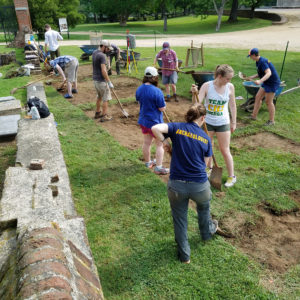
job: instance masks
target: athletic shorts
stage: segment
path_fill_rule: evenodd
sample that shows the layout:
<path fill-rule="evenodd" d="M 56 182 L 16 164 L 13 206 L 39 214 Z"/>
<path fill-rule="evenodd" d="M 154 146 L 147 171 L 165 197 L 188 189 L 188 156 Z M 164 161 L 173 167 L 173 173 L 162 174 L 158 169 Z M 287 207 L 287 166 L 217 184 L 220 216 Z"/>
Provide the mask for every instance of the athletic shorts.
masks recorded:
<path fill-rule="evenodd" d="M 142 133 L 146 135 L 147 134 L 149 134 L 155 138 L 155 137 L 151 129 L 146 127 L 142 125 L 140 125 L 142 132 Z"/>
<path fill-rule="evenodd" d="M 65 71 L 66 78 L 68 82 L 76 82 L 77 80 L 78 62 L 78 60 L 76 59 L 74 59 L 65 65 Z"/>
<path fill-rule="evenodd" d="M 97 93 L 97 98 L 101 98 L 103 102 L 104 102 L 108 101 L 112 99 L 111 93 L 107 83 L 106 82 L 94 81 L 94 85 Z"/>
<path fill-rule="evenodd" d="M 206 123 L 207 127 L 208 132 L 209 131 L 218 132 L 225 132 L 230 131 L 230 124 L 227 124 L 219 126 L 209 125 L 211 124 Z"/>
<path fill-rule="evenodd" d="M 261 86 L 264 90 L 266 93 L 275 93 L 277 89 L 278 89 L 280 85 L 279 84 L 277 85 L 270 86 L 263 83 Z"/>
<path fill-rule="evenodd" d="M 162 75 L 162 82 L 164 85 L 167 84 L 176 84 L 178 79 L 178 76 L 176 71 L 174 71 L 170 76 Z"/>

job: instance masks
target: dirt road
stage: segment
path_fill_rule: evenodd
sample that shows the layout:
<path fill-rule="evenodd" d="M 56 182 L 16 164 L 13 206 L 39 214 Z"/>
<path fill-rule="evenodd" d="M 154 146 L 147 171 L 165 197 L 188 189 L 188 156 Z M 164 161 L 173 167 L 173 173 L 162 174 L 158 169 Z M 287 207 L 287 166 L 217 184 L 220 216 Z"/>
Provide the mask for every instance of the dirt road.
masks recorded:
<path fill-rule="evenodd" d="M 163 41 L 168 40 L 172 46 L 178 46 L 189 45 L 192 39 L 194 41 L 194 45 L 199 45 L 203 42 L 206 47 L 218 47 L 240 49 L 249 49 L 255 46 L 261 49 L 270 50 L 284 50 L 287 41 L 290 41 L 289 46 L 289 51 L 300 51 L 300 9 L 276 9 L 268 11 L 275 12 L 286 17 L 289 21 L 287 23 L 280 25 L 274 25 L 262 28 L 250 30 L 225 33 L 190 35 L 166 35 L 156 40 L 157 45 L 161 45 Z M 137 47 L 154 47 L 154 39 L 140 39 L 136 41 Z M 90 41 L 70 41 L 66 40 L 59 43 L 62 45 L 77 45 L 90 44 Z M 122 40 L 112 40 L 110 41 L 122 46 L 126 46 L 125 36 Z"/>

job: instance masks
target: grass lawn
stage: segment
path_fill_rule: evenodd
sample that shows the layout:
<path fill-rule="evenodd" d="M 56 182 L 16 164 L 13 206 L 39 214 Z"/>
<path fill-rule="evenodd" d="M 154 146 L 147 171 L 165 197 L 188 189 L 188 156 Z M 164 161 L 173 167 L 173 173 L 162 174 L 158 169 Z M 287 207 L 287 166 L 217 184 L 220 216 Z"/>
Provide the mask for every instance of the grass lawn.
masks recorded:
<path fill-rule="evenodd" d="M 127 28 L 132 33 L 148 34 L 153 35 L 154 31 L 157 33 L 163 33 L 163 20 L 159 20 L 155 21 L 149 21 L 127 22 L 127 26 L 122 27 L 117 23 L 86 24 L 78 25 L 70 31 L 90 31 L 118 33 L 126 33 Z M 199 34 L 216 33 L 215 29 L 217 21 L 217 16 L 209 16 L 205 19 L 201 19 L 201 17 L 186 16 L 186 17 L 173 18 L 168 20 L 168 29 L 167 34 Z M 271 25 L 271 20 L 239 18 L 239 22 L 236 24 L 227 23 L 228 16 L 223 16 L 220 32 L 229 32 L 233 31 L 254 29 Z"/>
<path fill-rule="evenodd" d="M 219 236 L 207 243 L 201 241 L 198 232 L 196 214 L 192 209 L 189 213 L 189 238 L 192 252 L 191 265 L 182 265 L 176 259 L 176 255 L 171 216 L 166 191 L 166 185 L 154 174 L 145 169 L 140 161 L 141 149 L 133 151 L 120 146 L 101 126 L 95 126 L 94 121 L 86 117 L 82 110 L 73 106 L 63 98 L 51 87 L 45 87 L 50 110 L 55 115 L 62 147 L 70 178 L 73 196 L 78 214 L 85 218 L 89 240 L 106 299 L 300 299 L 300 264 L 291 268 L 284 274 L 273 273 L 257 263 Z M 239 183 L 232 188 L 226 191 L 223 198 L 216 197 L 217 190 L 213 190 L 212 214 L 221 221 L 229 215 L 247 214 L 248 221 L 255 225 L 258 216 L 257 206 L 266 203 L 280 214 L 283 210 L 296 208 L 299 204 L 295 203 L 289 196 L 290 191 L 300 190 L 300 157 L 294 154 L 258 148 L 253 151 L 232 148 Z M 271 128 L 261 127 L 267 119 L 267 110 L 264 104 L 259 114 L 259 120 L 237 130 L 233 138 L 262 132 L 267 130 L 300 143 L 300 104 L 299 91 L 280 97 L 277 103 L 276 126 Z M 200 70 L 213 70 L 216 65 L 222 63 L 229 63 L 234 69 L 250 75 L 255 73 L 255 63 L 246 58 L 247 50 L 215 49 L 205 49 L 206 66 Z M 283 77 L 289 88 L 296 85 L 300 53 L 288 52 Z M 151 59 L 138 62 L 139 74 L 132 72 L 131 76 L 141 77 L 145 67 L 152 64 L 155 53 L 153 48 L 141 48 L 142 57 L 151 57 Z M 6 96 L 15 85 L 22 86 L 27 78 L 22 77 L 8 80 L 0 79 L 1 88 L 0 96 Z M 193 81 L 191 75 L 179 74 L 178 94 L 190 98 L 189 88 Z M 0 154 L 5 153 L 5 160 L 0 160 L 1 180 L 5 168 L 14 161 L 15 149 L 0 149 Z M 261 54 L 270 59 L 280 72 L 284 51 L 265 51 Z M 247 96 L 239 77 L 234 77 L 233 81 L 237 95 Z M 81 49 L 73 47 L 61 47 L 62 55 L 67 53 L 80 57 Z M 265 278 L 273 278 L 277 287 L 268 289 L 260 283 Z M 186 48 L 175 48 L 179 58 L 185 59 Z M 238 119 L 243 121 L 248 114 L 238 108 Z M 26 95 L 24 90 L 19 90 L 16 95 L 20 99 L 25 102 Z M 1 67 L 0 72 L 4 73 L 5 67 Z M 218 152 L 217 159 L 223 162 Z M 247 171 L 250 165 L 253 171 Z"/>

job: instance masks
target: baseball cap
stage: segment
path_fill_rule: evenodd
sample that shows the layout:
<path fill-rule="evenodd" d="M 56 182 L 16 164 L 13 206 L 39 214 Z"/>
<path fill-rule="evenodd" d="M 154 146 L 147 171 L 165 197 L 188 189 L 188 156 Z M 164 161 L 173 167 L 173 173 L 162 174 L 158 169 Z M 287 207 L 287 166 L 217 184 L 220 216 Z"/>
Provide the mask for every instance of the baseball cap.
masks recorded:
<path fill-rule="evenodd" d="M 164 42 L 162 47 L 164 51 L 165 50 L 167 50 L 171 47 L 170 46 L 169 42 Z"/>
<path fill-rule="evenodd" d="M 156 68 L 154 67 L 149 66 L 149 67 L 146 68 L 144 74 L 146 77 L 153 77 L 158 76 L 158 73 Z"/>
<path fill-rule="evenodd" d="M 113 48 L 112 48 L 110 43 L 106 40 L 102 40 L 100 43 L 100 47 L 101 45 L 109 48 L 109 50 L 113 50 Z"/>
<path fill-rule="evenodd" d="M 259 51 L 258 48 L 252 48 L 249 52 L 249 53 L 247 57 L 252 56 L 250 55 L 254 55 L 258 56 L 259 55 Z"/>

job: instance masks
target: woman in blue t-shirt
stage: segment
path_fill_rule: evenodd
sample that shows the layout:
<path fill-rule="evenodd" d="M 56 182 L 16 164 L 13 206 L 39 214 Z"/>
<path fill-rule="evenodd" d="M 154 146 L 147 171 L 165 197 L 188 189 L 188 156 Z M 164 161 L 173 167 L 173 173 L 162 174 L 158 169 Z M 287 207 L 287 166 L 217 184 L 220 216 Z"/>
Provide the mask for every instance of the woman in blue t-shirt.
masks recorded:
<path fill-rule="evenodd" d="M 163 94 L 161 90 L 157 87 L 158 83 L 158 73 L 156 68 L 152 67 L 146 67 L 144 76 L 143 83 L 136 91 L 136 99 L 140 105 L 140 110 L 138 122 L 141 128 L 142 132 L 144 136 L 143 149 L 143 154 L 146 167 L 151 168 L 155 165 L 154 172 L 159 175 L 164 175 L 169 173 L 169 169 L 162 166 L 164 152 L 163 145 L 161 141 L 156 139 L 151 130 L 151 127 L 156 124 L 163 123 L 163 112 L 165 109 L 166 104 L 165 103 Z M 153 139 L 155 139 L 156 145 L 156 160 L 151 160 L 151 146 Z"/>
<path fill-rule="evenodd" d="M 166 151 L 172 154 L 169 183 L 168 181 L 168 196 L 172 212 L 175 236 L 175 240 L 178 247 L 178 257 L 182 263 L 190 263 L 190 249 L 187 232 L 188 222 L 187 217 L 189 198 L 197 203 L 198 220 L 199 227 L 203 241 L 210 239 L 217 229 L 218 224 L 216 220 L 212 220 L 210 214 L 210 202 L 212 195 L 206 172 L 206 165 L 209 159 L 212 155 L 212 149 L 210 137 L 200 128 L 205 120 L 206 110 L 203 104 L 195 104 L 190 107 L 185 116 L 186 123 L 177 123 L 159 124 L 152 127 L 152 131 L 156 138 L 163 143 Z M 170 137 L 172 141 L 172 149 L 166 138 Z"/>
<path fill-rule="evenodd" d="M 248 77 L 248 79 L 253 79 L 259 77 L 260 79 L 255 81 L 255 84 L 261 85 L 255 97 L 255 102 L 253 111 L 251 117 L 252 120 L 256 120 L 259 111 L 262 104 L 263 97 L 265 99 L 269 113 L 269 120 L 264 124 L 267 126 L 271 126 L 275 124 L 275 106 L 273 102 L 275 95 L 276 91 L 280 85 L 280 79 L 274 66 L 269 60 L 259 55 L 259 51 L 256 47 L 250 50 L 248 57 L 256 62 L 257 74 Z"/>

